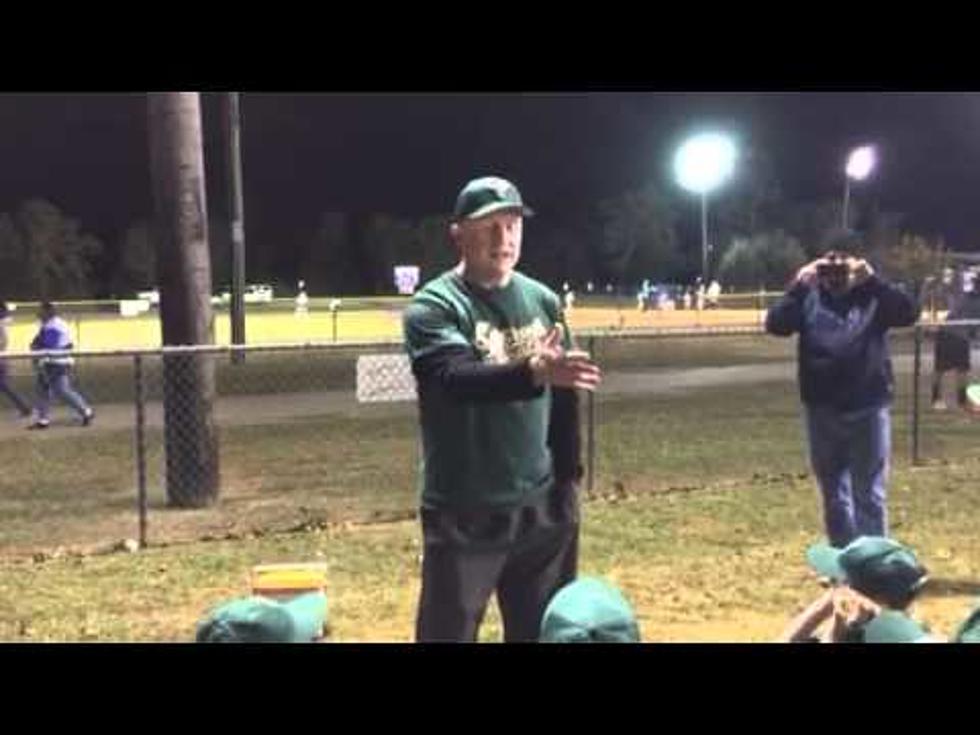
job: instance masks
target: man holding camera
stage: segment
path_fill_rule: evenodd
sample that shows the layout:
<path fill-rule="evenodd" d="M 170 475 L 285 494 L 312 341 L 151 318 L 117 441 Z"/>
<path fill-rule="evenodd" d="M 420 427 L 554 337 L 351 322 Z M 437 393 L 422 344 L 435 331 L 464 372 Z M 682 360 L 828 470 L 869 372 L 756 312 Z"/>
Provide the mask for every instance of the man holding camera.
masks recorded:
<path fill-rule="evenodd" d="M 831 546 L 842 548 L 859 536 L 887 536 L 886 487 L 890 454 L 890 405 L 894 391 L 894 379 L 886 335 L 889 328 L 913 325 L 921 309 L 914 299 L 877 275 L 867 261 L 851 254 L 860 244 L 852 233 L 837 233 L 828 239 L 833 249 L 800 269 L 782 298 L 767 312 L 766 331 L 779 337 L 798 333 L 799 382 L 807 432 L 810 461 L 822 495 L 826 531 Z"/>

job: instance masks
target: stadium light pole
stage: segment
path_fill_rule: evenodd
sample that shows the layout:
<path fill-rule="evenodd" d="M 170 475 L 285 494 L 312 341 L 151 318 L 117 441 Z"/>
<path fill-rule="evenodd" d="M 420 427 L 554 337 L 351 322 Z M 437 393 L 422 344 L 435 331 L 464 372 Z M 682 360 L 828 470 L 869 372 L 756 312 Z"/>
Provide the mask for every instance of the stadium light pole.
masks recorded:
<path fill-rule="evenodd" d="M 229 216 L 231 235 L 232 282 L 231 287 L 231 344 L 242 345 L 246 342 L 244 300 L 245 278 L 245 254 L 242 182 L 240 98 L 238 92 L 228 92 L 223 95 L 227 154 L 227 172 L 229 203 Z M 236 363 L 244 362 L 245 353 L 237 350 L 232 352 L 232 361 Z"/>
<path fill-rule="evenodd" d="M 848 229 L 848 219 L 850 195 L 850 180 L 862 181 L 868 177 L 876 165 L 876 153 L 874 148 L 868 144 L 852 150 L 848 157 L 845 168 L 845 182 L 842 212 L 842 227 Z"/>
<path fill-rule="evenodd" d="M 708 203 L 708 195 L 726 181 L 733 172 L 737 153 L 735 145 L 729 136 L 714 131 L 695 135 L 685 141 L 678 149 L 674 159 L 674 172 L 677 181 L 682 188 L 700 196 L 701 202 L 702 266 L 702 283 L 707 283 L 708 275 L 708 229 L 707 225 Z"/>

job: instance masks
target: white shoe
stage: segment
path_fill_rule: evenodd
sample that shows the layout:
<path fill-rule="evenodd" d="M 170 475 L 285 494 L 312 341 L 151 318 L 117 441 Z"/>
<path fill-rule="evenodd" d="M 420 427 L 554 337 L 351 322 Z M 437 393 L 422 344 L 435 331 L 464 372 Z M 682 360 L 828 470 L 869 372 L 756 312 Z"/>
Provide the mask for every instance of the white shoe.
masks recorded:
<path fill-rule="evenodd" d="M 948 411 L 948 406 L 944 400 L 938 400 L 932 403 L 932 407 L 934 411 Z"/>

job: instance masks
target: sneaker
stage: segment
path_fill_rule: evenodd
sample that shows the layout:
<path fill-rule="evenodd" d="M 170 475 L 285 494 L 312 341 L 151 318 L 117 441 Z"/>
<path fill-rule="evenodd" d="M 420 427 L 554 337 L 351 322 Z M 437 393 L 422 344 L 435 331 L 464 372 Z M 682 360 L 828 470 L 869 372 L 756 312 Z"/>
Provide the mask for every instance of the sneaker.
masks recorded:
<path fill-rule="evenodd" d="M 89 426 L 93 421 L 95 417 L 95 412 L 90 408 L 82 417 L 82 426 L 85 427 Z"/>
<path fill-rule="evenodd" d="M 34 421 L 26 427 L 29 430 L 41 430 L 49 428 L 49 421 Z"/>
<path fill-rule="evenodd" d="M 948 410 L 948 406 L 944 400 L 938 400 L 933 402 L 932 407 L 933 411 L 944 411 Z"/>

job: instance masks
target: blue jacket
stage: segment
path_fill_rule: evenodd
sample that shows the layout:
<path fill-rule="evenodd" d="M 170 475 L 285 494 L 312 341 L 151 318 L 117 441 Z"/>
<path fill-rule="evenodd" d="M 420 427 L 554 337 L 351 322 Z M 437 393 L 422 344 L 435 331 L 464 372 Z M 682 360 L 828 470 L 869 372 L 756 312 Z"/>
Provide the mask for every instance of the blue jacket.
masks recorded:
<path fill-rule="evenodd" d="M 31 343 L 31 350 L 35 351 L 54 350 L 69 350 L 74 347 L 68 325 L 59 317 L 55 316 L 43 322 Z M 71 365 L 74 361 L 69 355 L 59 357 L 42 357 L 39 363 L 47 365 Z"/>
<path fill-rule="evenodd" d="M 768 311 L 765 329 L 773 335 L 788 336 L 798 332 L 798 370 L 801 399 L 807 405 L 826 405 L 847 411 L 880 406 L 890 402 L 893 395 L 894 381 L 886 334 L 889 328 L 914 325 L 921 310 L 916 300 L 899 289 L 873 275 L 837 299 L 818 287 L 796 283 Z"/>

